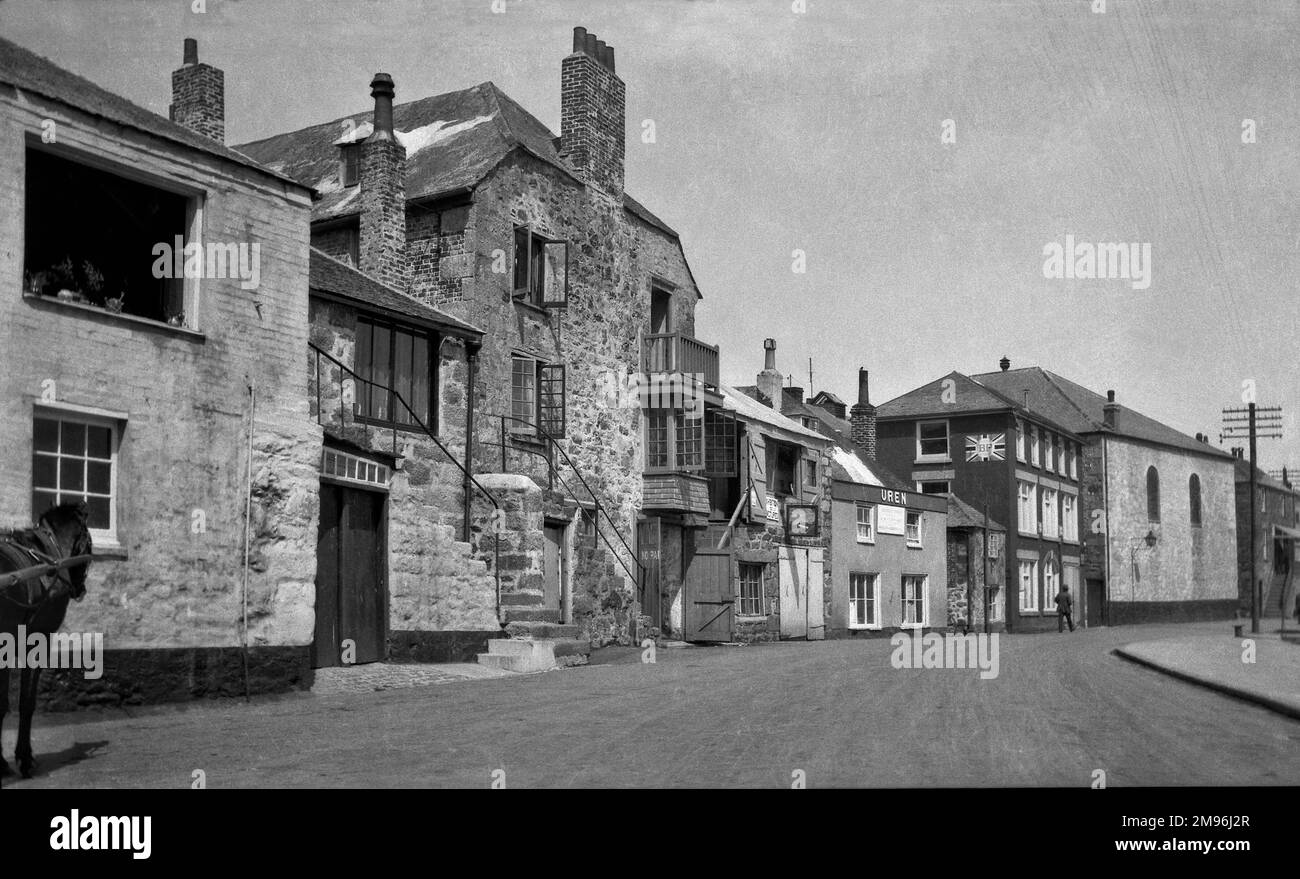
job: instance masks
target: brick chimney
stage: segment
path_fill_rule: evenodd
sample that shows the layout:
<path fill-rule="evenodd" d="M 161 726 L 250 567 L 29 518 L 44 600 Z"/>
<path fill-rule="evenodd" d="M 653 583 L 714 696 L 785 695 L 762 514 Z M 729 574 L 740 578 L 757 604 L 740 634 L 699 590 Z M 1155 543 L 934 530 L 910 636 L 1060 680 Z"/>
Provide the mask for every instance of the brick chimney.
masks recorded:
<path fill-rule="evenodd" d="M 1120 407 L 1115 401 L 1115 394 L 1114 390 L 1107 390 L 1107 402 L 1103 408 L 1103 420 L 1104 426 L 1112 430 L 1118 430 L 1118 423 Z"/>
<path fill-rule="evenodd" d="M 803 403 L 804 391 L 802 387 L 794 386 L 786 386 L 782 388 L 782 411 L 785 412 L 787 408 L 791 408 Z"/>
<path fill-rule="evenodd" d="M 169 118 L 178 124 L 223 144 L 225 140 L 224 113 L 224 71 L 207 64 L 198 63 L 197 39 L 184 38 L 183 66 L 172 73 L 172 102 L 169 108 Z"/>
<path fill-rule="evenodd" d="M 361 146 L 359 250 L 361 271 L 405 292 L 408 286 L 406 243 L 406 149 L 396 138 L 393 126 L 393 101 L 395 90 L 391 75 L 376 72 L 371 83 L 371 93 L 374 100 L 373 131 Z"/>
<path fill-rule="evenodd" d="M 574 27 L 573 52 L 562 60 L 561 116 L 561 152 L 584 180 L 610 195 L 620 204 L 623 200 L 625 149 L 625 85 L 615 74 L 614 48 L 581 27 Z"/>
<path fill-rule="evenodd" d="M 764 340 L 763 345 L 765 353 L 764 366 L 763 370 L 758 373 L 756 379 L 757 390 L 766 398 L 767 404 L 779 411 L 783 401 L 783 375 L 776 369 L 775 362 L 776 343 L 774 339 L 769 338 Z"/>
<path fill-rule="evenodd" d="M 868 460 L 874 461 L 876 457 L 877 423 L 877 409 L 869 402 L 869 375 L 867 369 L 860 367 L 858 381 L 858 401 L 851 407 L 850 414 L 852 441 L 864 454 Z"/>

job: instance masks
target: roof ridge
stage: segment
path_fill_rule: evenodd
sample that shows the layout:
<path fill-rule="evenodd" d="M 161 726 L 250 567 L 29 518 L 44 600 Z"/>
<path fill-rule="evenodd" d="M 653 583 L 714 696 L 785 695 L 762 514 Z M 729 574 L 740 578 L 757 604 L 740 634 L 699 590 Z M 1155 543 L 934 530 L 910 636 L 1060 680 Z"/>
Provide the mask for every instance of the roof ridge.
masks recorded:
<path fill-rule="evenodd" d="M 1071 396 L 1062 389 L 1057 383 L 1055 379 L 1059 378 L 1046 369 L 1042 369 L 1043 374 L 1048 382 L 1067 402 L 1072 408 L 1079 412 L 1080 416 L 1084 419 L 1085 423 L 1095 428 L 1099 428 L 1103 425 L 1098 425 L 1074 400 Z M 1101 397 L 1090 389 L 1072 382 L 1071 383 L 1099 397 Z M 1064 381 L 1071 381 L 1060 377 Z"/>

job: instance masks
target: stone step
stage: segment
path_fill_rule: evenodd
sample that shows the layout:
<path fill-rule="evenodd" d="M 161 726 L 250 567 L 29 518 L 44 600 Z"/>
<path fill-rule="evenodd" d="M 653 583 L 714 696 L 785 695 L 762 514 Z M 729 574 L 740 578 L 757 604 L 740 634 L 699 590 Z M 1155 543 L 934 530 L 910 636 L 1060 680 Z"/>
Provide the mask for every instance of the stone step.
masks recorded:
<path fill-rule="evenodd" d="M 556 608 L 544 608 L 533 606 L 511 606 L 507 605 L 503 596 L 502 612 L 507 623 L 514 622 L 543 622 L 560 623 L 560 611 Z"/>
<path fill-rule="evenodd" d="M 591 652 L 591 646 L 589 640 L 578 638 L 570 639 L 554 639 L 552 648 L 553 654 L 557 659 L 566 656 L 589 656 Z"/>
<path fill-rule="evenodd" d="M 504 630 L 512 637 L 531 637 L 535 639 L 551 639 L 555 640 L 580 638 L 581 632 L 581 627 L 577 625 L 563 624 L 557 622 L 522 620 L 507 623 Z"/>
<path fill-rule="evenodd" d="M 503 643 L 522 646 L 505 648 L 513 652 L 491 652 L 477 655 L 479 664 L 490 667 L 523 673 L 549 670 L 557 667 L 556 657 L 554 651 L 554 642 L 547 640 L 492 639 L 489 643 L 489 651 L 493 650 L 492 645 Z M 504 649 L 498 646 L 497 650 Z"/>
<path fill-rule="evenodd" d="M 531 653 L 533 648 L 528 640 L 507 638 L 494 638 L 488 641 L 489 654 L 498 655 L 522 655 Z"/>
<path fill-rule="evenodd" d="M 530 607 L 541 605 L 545 600 L 544 594 L 538 592 L 516 591 L 503 591 L 501 598 L 502 604 L 506 606 L 525 607 Z"/>

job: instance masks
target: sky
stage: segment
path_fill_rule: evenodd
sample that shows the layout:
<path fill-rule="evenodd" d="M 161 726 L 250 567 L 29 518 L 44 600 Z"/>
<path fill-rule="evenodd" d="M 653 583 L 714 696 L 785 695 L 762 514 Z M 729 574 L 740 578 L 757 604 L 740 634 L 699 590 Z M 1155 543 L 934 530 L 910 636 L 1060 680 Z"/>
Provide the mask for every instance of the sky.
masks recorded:
<path fill-rule="evenodd" d="M 993 371 L 1004 354 L 1016 367 L 1039 365 L 1186 432 L 1220 436 L 1222 407 L 1244 406 L 1252 387 L 1258 405 L 1283 407 L 1285 439 L 1259 441 L 1262 467 L 1300 465 L 1300 0 L 1106 0 L 1101 13 L 1093 0 L 536 0 L 0 0 L 0 34 L 164 116 L 173 68 L 180 67 L 183 37 L 198 38 L 200 59 L 225 70 L 228 143 L 245 142 L 369 109 L 368 82 L 377 70 L 393 74 L 399 102 L 492 81 L 559 133 L 559 66 L 580 24 L 616 48 L 618 73 L 627 85 L 627 191 L 679 231 L 702 294 L 695 335 L 721 347 L 723 382 L 748 385 L 762 366 L 762 339 L 777 339 L 777 366 L 807 391 L 829 390 L 854 403 L 858 367 L 870 369 L 872 402 L 878 404 L 948 373 Z M 1045 246 L 1074 242 L 1150 244 L 1151 285 L 1137 290 L 1131 280 L 1044 277 Z"/>

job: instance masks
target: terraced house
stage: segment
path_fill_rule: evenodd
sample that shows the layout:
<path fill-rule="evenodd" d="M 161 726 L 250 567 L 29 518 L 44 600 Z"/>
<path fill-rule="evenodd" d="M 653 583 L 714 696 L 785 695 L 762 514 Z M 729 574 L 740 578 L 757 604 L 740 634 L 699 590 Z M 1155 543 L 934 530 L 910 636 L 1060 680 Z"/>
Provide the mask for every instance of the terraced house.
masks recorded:
<path fill-rule="evenodd" d="M 327 355 L 320 385 L 344 400 L 340 421 L 376 423 L 369 439 L 354 425 L 332 432 L 367 464 L 388 464 L 419 492 L 412 502 L 387 507 L 391 592 L 364 600 L 386 601 L 390 651 L 435 658 L 463 658 L 483 649 L 498 622 L 518 632 L 601 643 L 630 637 L 647 600 L 633 543 L 644 496 L 654 494 L 653 517 L 671 534 L 709 513 L 698 490 L 701 419 L 685 417 L 695 397 L 717 382 L 717 349 L 694 340 L 694 310 L 700 296 L 677 233 L 624 191 L 625 85 L 615 71 L 614 48 L 576 27 L 572 50 L 560 63 L 560 136 L 490 83 L 399 104 L 391 77 L 377 73 L 370 82 L 373 106 L 356 114 L 243 145 L 240 151 L 319 192 L 309 225 L 313 265 L 348 266 L 428 308 L 424 322 L 397 319 L 390 313 L 313 308 L 313 356 Z M 653 371 L 675 389 L 646 408 L 634 376 Z M 399 400 L 416 407 L 418 419 L 408 416 Z M 317 417 L 331 418 L 323 401 Z"/>
<path fill-rule="evenodd" d="M 86 502 L 95 546 L 86 600 L 72 608 L 65 625 L 70 631 L 103 632 L 107 656 L 103 678 L 93 682 L 65 672 L 47 675 L 46 697 L 66 704 L 130 702 L 285 688 L 309 681 L 322 430 L 310 418 L 306 393 L 310 189 L 223 145 L 224 107 L 214 103 L 221 73 L 197 60 L 197 45 L 190 43 L 173 78 L 172 122 L 6 41 L 0 40 L 0 394 L 5 413 L 0 430 L 0 527 L 25 527 L 53 503 Z"/>
<path fill-rule="evenodd" d="M 1006 523 L 1005 564 L 1005 593 L 993 591 L 990 602 L 990 623 L 996 613 L 1008 632 L 1056 630 L 1055 596 L 1063 583 L 1076 598 L 1076 614 L 1083 615 L 1089 596 L 1080 602 L 1083 513 L 1080 503 L 1082 463 L 1082 439 L 1023 394 L 1013 398 L 976 378 L 953 372 L 877 407 L 876 459 L 926 494 L 954 495 L 973 508 L 987 507 L 991 520 Z"/>

